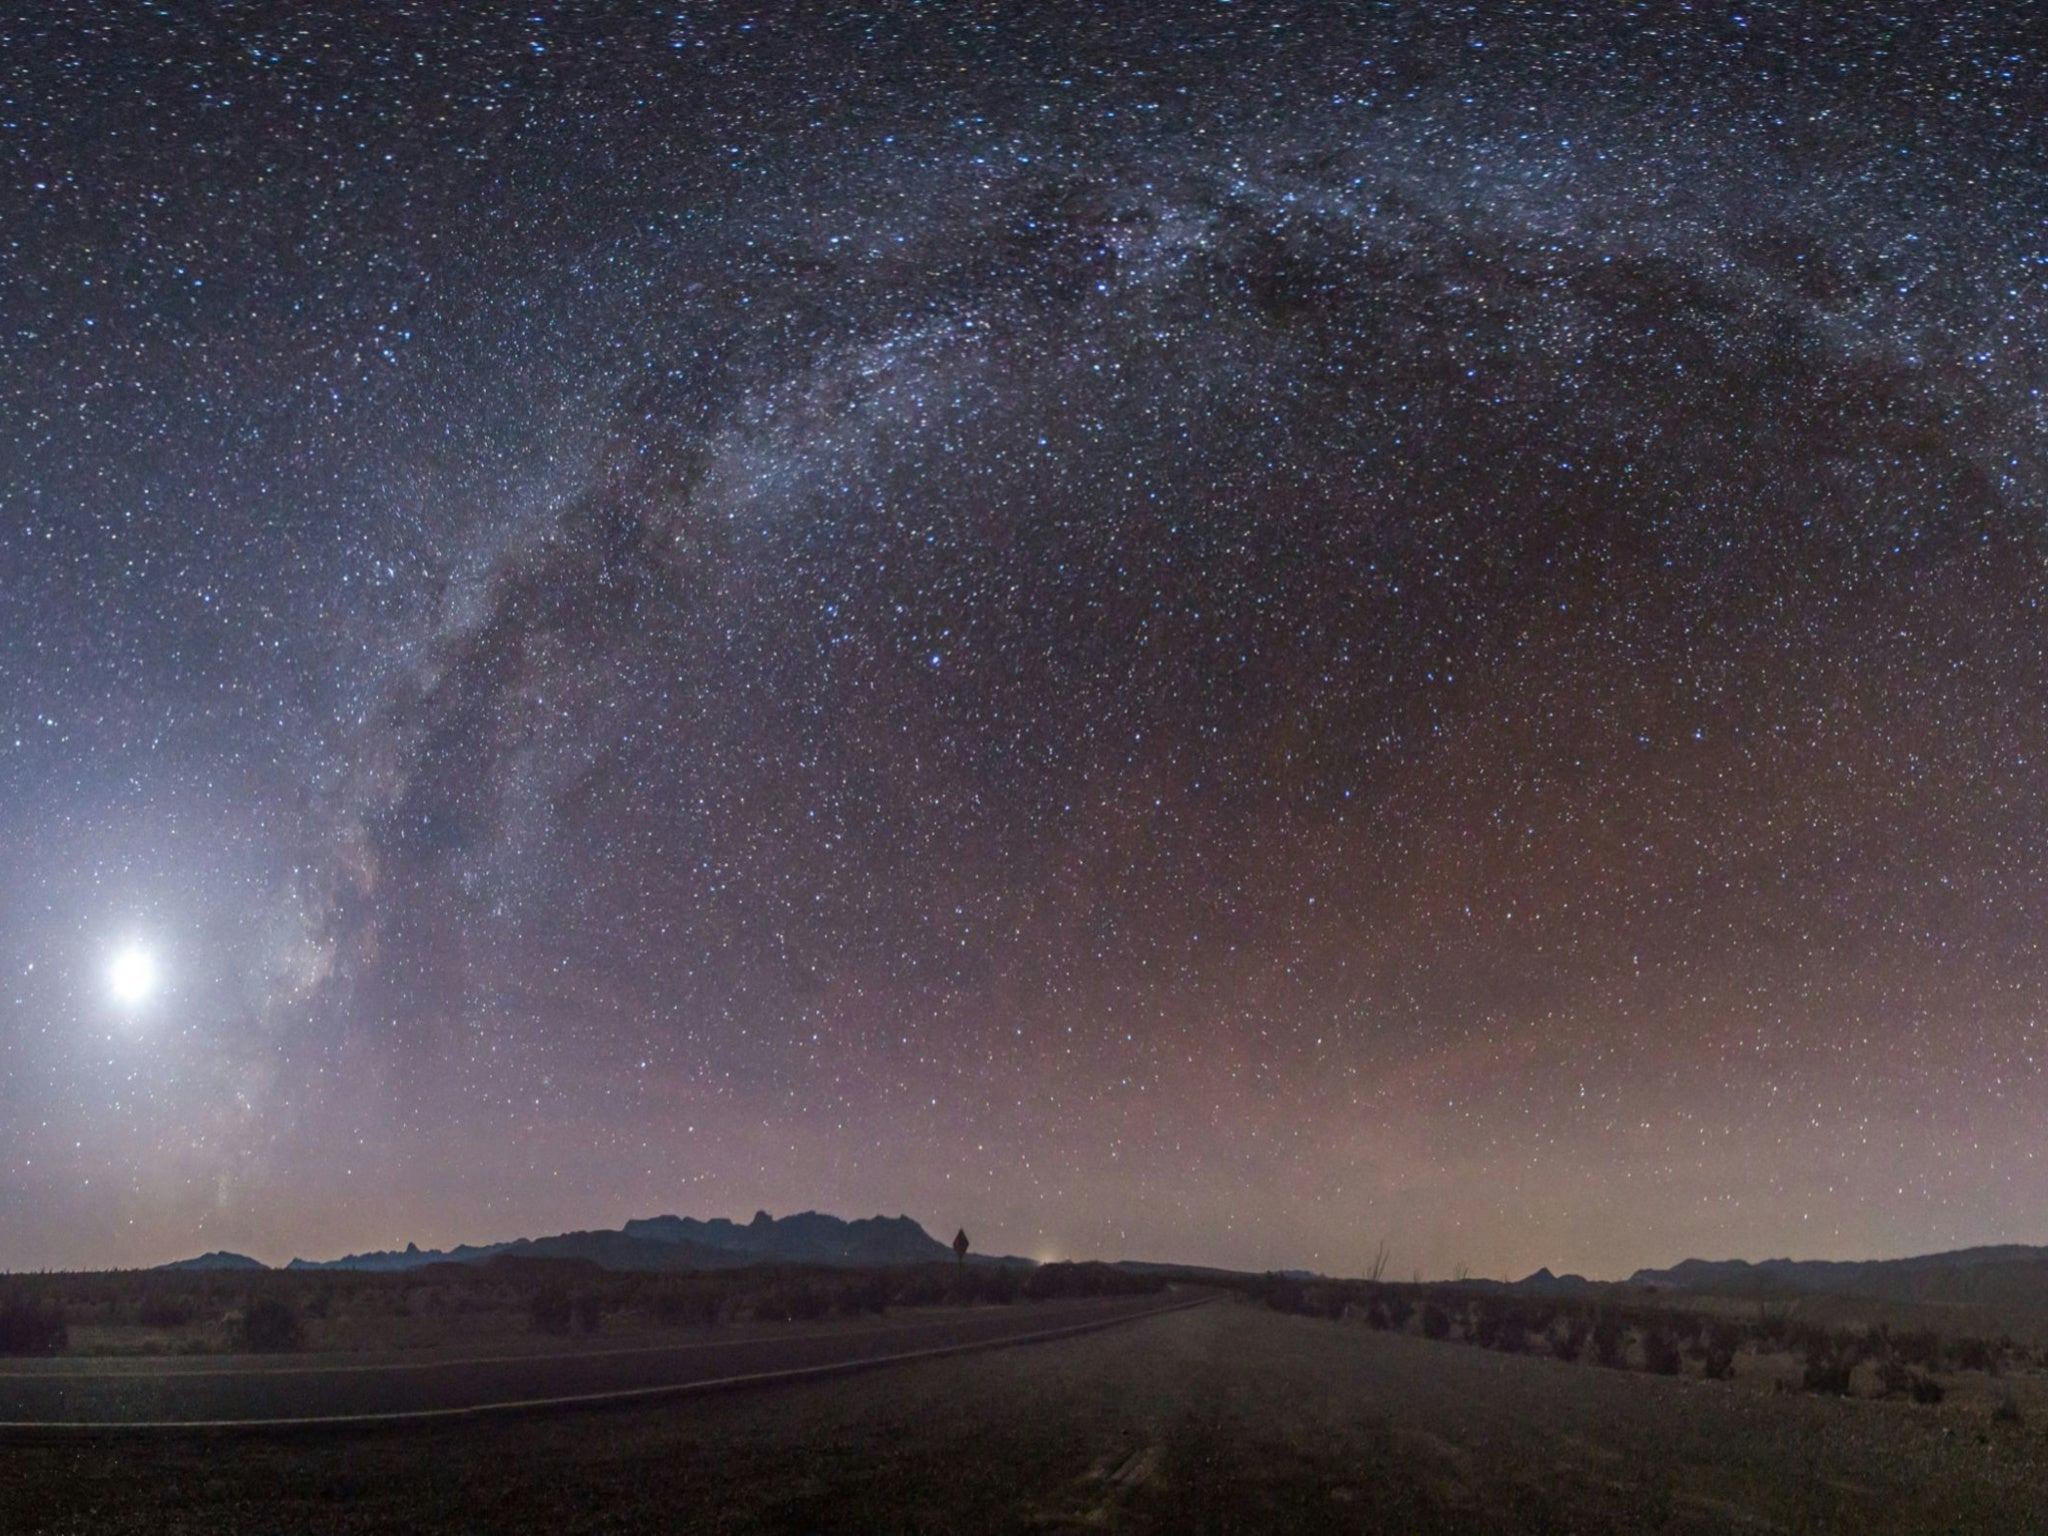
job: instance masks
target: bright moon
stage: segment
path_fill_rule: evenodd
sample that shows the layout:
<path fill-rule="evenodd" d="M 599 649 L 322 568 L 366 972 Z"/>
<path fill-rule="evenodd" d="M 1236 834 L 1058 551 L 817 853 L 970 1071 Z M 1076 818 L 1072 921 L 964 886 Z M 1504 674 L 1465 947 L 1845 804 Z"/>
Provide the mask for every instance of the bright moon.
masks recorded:
<path fill-rule="evenodd" d="M 116 1000 L 124 1005 L 135 1006 L 145 1001 L 155 990 L 158 980 L 157 966 L 152 953 L 138 946 L 129 946 L 115 956 L 108 970 L 109 986 Z"/>

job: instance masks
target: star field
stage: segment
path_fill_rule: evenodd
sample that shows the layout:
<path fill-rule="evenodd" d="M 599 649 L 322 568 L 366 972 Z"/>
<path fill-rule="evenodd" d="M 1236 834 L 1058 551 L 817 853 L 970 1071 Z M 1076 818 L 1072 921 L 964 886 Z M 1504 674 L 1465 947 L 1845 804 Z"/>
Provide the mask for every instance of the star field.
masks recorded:
<path fill-rule="evenodd" d="M 652 1214 L 905 1210 L 991 1250 L 1358 1271 L 1385 1238 L 1399 1272 L 1616 1272 L 1691 1255 L 1864 1257 L 2043 1236 L 2048 897 L 2048 139 L 2041 22 L 2007 7 L 889 5 L 822 7 L 31 7 L 0 21 L 0 1267 L 154 1262 L 223 1245 L 271 1258 L 534 1234 Z M 105 968 L 146 943 L 155 995 L 117 1007 Z"/>

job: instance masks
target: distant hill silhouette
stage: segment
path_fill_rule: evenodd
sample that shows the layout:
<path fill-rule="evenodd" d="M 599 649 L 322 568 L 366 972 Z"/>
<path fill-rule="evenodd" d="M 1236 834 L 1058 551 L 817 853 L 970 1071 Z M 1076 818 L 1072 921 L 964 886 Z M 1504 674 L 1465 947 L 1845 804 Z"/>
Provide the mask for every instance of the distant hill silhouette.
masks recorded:
<path fill-rule="evenodd" d="M 2048 1296 L 2048 1246 L 1996 1245 L 1890 1260 L 1850 1261 L 1771 1259 L 1760 1262 L 1688 1259 L 1667 1269 L 1640 1269 L 1627 1284 L 1675 1290 L 1754 1294 L 1819 1293 L 1946 1305 L 2040 1307 Z"/>
<path fill-rule="evenodd" d="M 750 1263 L 765 1260 L 810 1263 L 876 1264 L 933 1262 L 954 1257 L 951 1247 L 933 1238 L 909 1216 L 867 1218 L 848 1221 L 811 1210 L 777 1220 L 761 1211 L 744 1227 L 721 1217 L 707 1222 L 672 1215 L 626 1222 L 625 1235 L 666 1244 L 700 1247 L 745 1256 Z"/>
<path fill-rule="evenodd" d="M 777 1220 L 763 1210 L 745 1225 L 721 1217 L 707 1221 L 670 1215 L 628 1221 L 622 1230 L 587 1231 L 484 1245 L 461 1245 L 448 1250 L 421 1249 L 412 1243 L 403 1250 L 374 1251 L 319 1261 L 294 1258 L 286 1268 L 297 1270 L 405 1271 L 440 1263 L 478 1263 L 497 1257 L 589 1260 L 614 1270 L 709 1270 L 767 1263 L 864 1266 L 953 1261 L 952 1248 L 935 1240 L 913 1218 L 878 1216 L 850 1221 L 811 1210 Z"/>
<path fill-rule="evenodd" d="M 1513 1289 L 1538 1294 L 1574 1295 L 1592 1291 L 1597 1288 L 1595 1283 L 1578 1274 L 1555 1275 L 1547 1266 L 1513 1284 Z"/>
<path fill-rule="evenodd" d="M 157 1266 L 161 1270 L 182 1271 L 227 1270 L 265 1270 L 268 1266 L 253 1258 L 232 1252 L 221 1250 Z"/>

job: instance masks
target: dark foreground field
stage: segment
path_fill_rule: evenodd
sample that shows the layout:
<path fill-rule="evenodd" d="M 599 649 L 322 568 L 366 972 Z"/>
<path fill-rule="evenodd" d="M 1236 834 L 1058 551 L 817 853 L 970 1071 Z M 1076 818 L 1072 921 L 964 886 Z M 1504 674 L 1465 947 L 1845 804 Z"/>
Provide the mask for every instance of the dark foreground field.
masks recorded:
<path fill-rule="evenodd" d="M 1728 1383 L 1574 1367 L 1226 1302 L 1064 1342 L 920 1364 L 851 1379 L 658 1406 L 406 1431 L 276 1439 L 124 1436 L 76 1444 L 14 1439 L 0 1448 L 0 1529 L 9 1532 L 840 1530 L 988 1531 L 2048 1531 L 2048 1444 L 2038 1412 L 2008 1423 L 1974 1406 L 1830 1399 Z"/>

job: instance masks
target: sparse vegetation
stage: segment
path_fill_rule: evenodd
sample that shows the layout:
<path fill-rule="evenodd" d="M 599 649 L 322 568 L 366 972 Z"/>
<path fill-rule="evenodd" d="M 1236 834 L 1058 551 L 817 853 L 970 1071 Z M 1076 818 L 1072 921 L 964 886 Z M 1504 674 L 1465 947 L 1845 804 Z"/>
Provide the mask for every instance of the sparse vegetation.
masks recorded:
<path fill-rule="evenodd" d="M 1627 1332 L 1618 1316 L 1610 1312 L 1602 1312 L 1595 1320 L 1592 1330 L 1592 1338 L 1596 1362 L 1604 1367 L 1619 1368 L 1626 1364 Z"/>
<path fill-rule="evenodd" d="M 51 1354 L 64 1351 L 68 1340 L 67 1319 L 62 1305 L 42 1299 L 10 1294 L 0 1298 L 0 1354 L 11 1355 Z"/>
<path fill-rule="evenodd" d="M 253 1352 L 268 1353 L 289 1351 L 300 1347 L 303 1340 L 303 1327 L 297 1311 L 286 1296 L 274 1290 L 266 1290 L 250 1295 L 232 1330 L 235 1347 Z"/>
<path fill-rule="evenodd" d="M 545 1334 L 565 1335 L 570 1331 L 573 1315 L 573 1303 L 567 1290 L 560 1285 L 546 1284 L 537 1289 L 530 1298 L 529 1313 L 534 1330 Z"/>
<path fill-rule="evenodd" d="M 1660 1375 L 1677 1375 L 1682 1369 L 1682 1354 L 1679 1346 L 1664 1326 L 1652 1326 L 1643 1331 L 1641 1342 L 1645 1371 Z"/>

